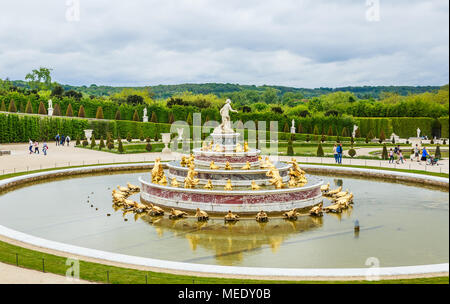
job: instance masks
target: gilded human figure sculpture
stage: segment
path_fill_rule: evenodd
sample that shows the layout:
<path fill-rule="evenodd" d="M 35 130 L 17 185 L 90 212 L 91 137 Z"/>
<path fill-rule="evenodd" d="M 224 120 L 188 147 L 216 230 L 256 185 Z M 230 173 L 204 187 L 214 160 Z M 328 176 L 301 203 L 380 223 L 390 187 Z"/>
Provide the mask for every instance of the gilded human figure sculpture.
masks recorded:
<path fill-rule="evenodd" d="M 166 177 L 163 173 L 163 176 L 159 182 L 157 183 L 160 185 L 166 186 L 168 182 Z"/>
<path fill-rule="evenodd" d="M 269 181 L 270 184 L 275 186 L 276 189 L 281 189 L 285 187 L 281 176 L 280 175 L 279 170 L 272 166 L 266 174 L 268 176 L 272 178 Z"/>
<path fill-rule="evenodd" d="M 187 160 L 186 156 L 182 156 L 181 159 L 180 164 L 183 168 L 184 167 L 187 165 Z"/>
<path fill-rule="evenodd" d="M 207 141 L 203 141 L 201 151 L 209 151 L 209 147 L 207 143 L 205 142 Z"/>
<path fill-rule="evenodd" d="M 248 142 L 244 142 L 244 152 L 249 152 Z"/>
<path fill-rule="evenodd" d="M 220 144 L 216 144 L 214 148 L 214 152 L 223 152 L 224 150 L 224 149 Z"/>
<path fill-rule="evenodd" d="M 179 183 L 175 177 L 173 178 L 172 178 L 171 182 L 171 186 L 174 187 L 179 187 Z"/>

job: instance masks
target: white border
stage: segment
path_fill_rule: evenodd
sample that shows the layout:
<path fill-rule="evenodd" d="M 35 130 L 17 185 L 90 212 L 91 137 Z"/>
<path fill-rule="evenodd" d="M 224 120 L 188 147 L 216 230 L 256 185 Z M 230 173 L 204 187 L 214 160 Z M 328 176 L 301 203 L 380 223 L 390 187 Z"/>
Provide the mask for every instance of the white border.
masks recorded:
<path fill-rule="evenodd" d="M 297 277 L 323 278 L 356 277 L 367 277 L 367 275 L 374 272 L 374 268 L 270 268 L 225 266 L 198 264 L 177 262 L 126 255 L 87 248 L 61 243 L 37 237 L 14 230 L 0 225 L 0 235 L 25 243 L 40 247 L 92 258 L 121 263 L 165 269 L 177 271 L 185 271 L 209 274 L 218 274 L 254 276 Z M 376 269 L 376 276 L 423 275 L 435 273 L 449 273 L 449 263 L 412 266 L 390 267 L 381 267 Z M 32 177 L 49 175 L 57 173 L 71 172 L 71 173 L 87 171 L 92 169 L 130 167 L 138 167 L 143 165 L 143 162 L 139 164 L 128 164 L 93 166 L 89 167 L 55 170 L 19 176 L 0 181 L 0 186 Z M 377 173 L 388 174 L 396 176 L 407 176 L 424 179 L 429 179 L 449 184 L 449 179 L 445 178 L 408 173 L 390 171 L 367 169 L 312 165 L 301 165 L 305 168 L 312 168 L 337 169 L 347 171 L 356 171 L 370 173 Z"/>

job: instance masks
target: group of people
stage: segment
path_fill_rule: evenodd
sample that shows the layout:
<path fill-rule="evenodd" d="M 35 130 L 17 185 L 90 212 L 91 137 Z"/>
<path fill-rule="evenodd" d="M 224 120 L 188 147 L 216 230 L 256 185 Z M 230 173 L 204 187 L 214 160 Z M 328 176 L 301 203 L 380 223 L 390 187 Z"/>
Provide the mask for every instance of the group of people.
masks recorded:
<path fill-rule="evenodd" d="M 32 154 L 40 154 L 39 147 L 39 143 L 38 141 L 34 141 L 30 139 L 29 140 L 29 153 Z M 47 155 L 48 146 L 46 142 L 44 140 L 43 144 L 42 151 L 44 155 Z"/>
<path fill-rule="evenodd" d="M 69 136 L 67 135 L 68 136 L 61 135 L 58 133 L 55 137 L 55 141 L 57 146 L 60 145 L 64 146 L 66 143 L 68 147 L 70 144 L 70 140 L 71 140 Z"/>
<path fill-rule="evenodd" d="M 338 164 L 342 164 L 343 148 L 342 143 L 339 143 L 339 145 L 335 144 L 333 148 L 333 153 L 335 160 L 336 163 Z"/>
<path fill-rule="evenodd" d="M 390 148 L 389 155 L 389 164 L 394 163 L 394 160 L 398 165 L 401 161 L 402 165 L 404 163 L 404 159 L 402 150 L 401 150 L 399 145 L 394 148 L 395 149 Z M 395 155 L 399 156 L 397 160 L 395 160 Z"/>

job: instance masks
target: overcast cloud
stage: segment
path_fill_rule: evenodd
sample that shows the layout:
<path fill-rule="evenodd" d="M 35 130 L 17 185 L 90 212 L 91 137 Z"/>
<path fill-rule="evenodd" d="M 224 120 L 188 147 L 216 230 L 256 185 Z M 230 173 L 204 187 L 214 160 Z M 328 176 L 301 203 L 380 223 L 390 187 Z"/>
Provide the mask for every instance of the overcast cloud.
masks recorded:
<path fill-rule="evenodd" d="M 237 1 L 231 0 L 223 1 L 189 0 L 178 1 L 96 0 L 80 0 L 80 21 L 70 22 L 65 16 L 75 0 L 4 0 L 0 9 L 0 78 L 23 79 L 28 72 L 40 66 L 53 68 L 53 79 L 63 84 L 84 85 L 96 84 L 137 86 L 146 85 L 217 82 L 261 85 L 265 84 L 301 87 L 330 87 L 366 85 L 441 85 L 449 83 L 449 2 L 445 0 L 424 1 L 404 0 L 380 0 L 380 21 L 368 21 L 366 0 L 313 1 L 305 0 Z"/>

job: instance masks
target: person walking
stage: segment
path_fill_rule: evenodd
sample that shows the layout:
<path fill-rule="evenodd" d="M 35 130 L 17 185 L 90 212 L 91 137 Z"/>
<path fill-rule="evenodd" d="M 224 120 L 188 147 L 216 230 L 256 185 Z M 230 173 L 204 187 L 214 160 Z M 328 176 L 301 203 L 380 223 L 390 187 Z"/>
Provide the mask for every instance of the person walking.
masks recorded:
<path fill-rule="evenodd" d="M 46 142 L 47 141 L 44 141 L 42 150 L 45 156 L 47 155 L 48 146 Z"/>
<path fill-rule="evenodd" d="M 70 140 L 71 140 L 69 136 L 66 136 L 66 141 L 68 148 L 70 144 Z"/>
<path fill-rule="evenodd" d="M 420 161 L 419 156 L 420 152 L 419 154 L 420 151 L 417 143 L 414 148 L 414 155 L 417 162 L 419 162 Z"/>
<path fill-rule="evenodd" d="M 35 148 L 34 153 L 37 154 L 35 153 L 39 154 L 39 144 L 36 140 L 34 143 L 34 150 Z"/>
<path fill-rule="evenodd" d="M 60 137 L 59 132 L 55 137 L 56 146 L 58 146 L 60 143 Z"/>
<path fill-rule="evenodd" d="M 338 157 L 337 150 L 337 146 L 338 145 L 334 144 L 333 150 L 334 160 L 335 158 L 335 163 L 338 163 Z"/>
<path fill-rule="evenodd" d="M 394 151 L 391 147 L 390 149 L 389 154 L 389 164 L 394 163 Z"/>
<path fill-rule="evenodd" d="M 427 161 L 427 156 L 429 156 L 429 154 L 426 149 L 426 147 L 423 147 L 421 160 L 423 161 Z"/>
<path fill-rule="evenodd" d="M 340 143 L 337 147 L 338 160 L 338 164 L 342 164 L 342 158 L 343 150 L 342 143 Z"/>
<path fill-rule="evenodd" d="M 29 141 L 29 151 L 31 155 L 33 152 L 33 142 L 30 138 Z"/>
<path fill-rule="evenodd" d="M 65 144 L 65 136 L 63 135 L 61 135 L 61 145 L 64 146 Z"/>
<path fill-rule="evenodd" d="M 399 154 L 398 152 L 399 160 L 399 162 L 400 160 L 403 165 L 404 161 L 404 160 L 402 151 L 399 149 Z"/>

